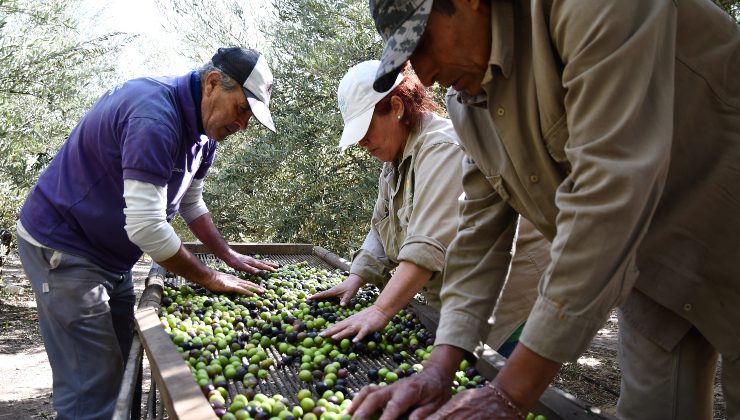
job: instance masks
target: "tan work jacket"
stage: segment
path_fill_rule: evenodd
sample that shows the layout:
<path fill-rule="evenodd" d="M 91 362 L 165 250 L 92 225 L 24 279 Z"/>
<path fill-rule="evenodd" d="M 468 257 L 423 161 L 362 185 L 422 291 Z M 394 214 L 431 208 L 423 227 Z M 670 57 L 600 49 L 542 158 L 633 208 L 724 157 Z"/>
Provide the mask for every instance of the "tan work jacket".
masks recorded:
<path fill-rule="evenodd" d="M 457 143 L 457 136 L 450 121 L 430 113 L 425 119 L 419 132 L 408 139 L 401 161 L 384 164 L 379 183 L 379 196 L 374 209 L 370 230 L 362 247 L 354 256 L 350 272 L 382 287 L 390 278 L 390 271 L 402 261 L 412 262 L 433 272 L 433 276 L 422 290 L 427 303 L 436 309 L 440 307 L 440 292 L 447 246 L 455 236 L 458 226 L 459 201 L 462 191 L 461 171 L 464 153 Z M 511 273 L 492 314 L 490 306 L 486 318 L 493 314 L 495 321 L 484 342 L 496 350 L 513 332 L 524 323 L 535 301 L 537 283 L 549 259 L 548 253 L 549 245 L 527 220 L 522 220 L 516 245 L 517 253 L 511 265 Z M 509 260 L 501 263 L 504 269 L 510 269 Z"/>
<path fill-rule="evenodd" d="M 474 98 L 452 91 L 447 95 L 448 111 L 469 157 L 463 171 L 465 196 L 459 233 L 448 249 L 441 324 L 437 332 L 437 344 L 450 344 L 473 351 L 483 333 L 485 321 L 507 274 L 501 264 L 508 256 L 518 211 L 552 240 L 551 261 L 539 286 L 539 296 L 520 341 L 544 357 L 561 362 L 573 360 L 585 349 L 612 309 L 628 299 L 639 303 L 622 307 L 627 321 L 646 332 L 664 347 L 670 350 L 693 324 L 725 357 L 737 358 L 740 353 L 740 76 L 740 35 L 739 26 L 708 0 L 653 1 L 629 0 L 614 2 L 532 0 L 492 2 L 492 47 L 489 69 L 483 81 L 484 94 Z M 635 287 L 647 299 L 633 299 Z"/>
<path fill-rule="evenodd" d="M 390 279 L 390 271 L 402 261 L 413 263 L 435 273 L 423 290 L 428 303 L 435 308 L 439 308 L 439 293 L 447 246 L 455 235 L 458 223 L 458 199 L 462 192 L 461 175 L 463 152 L 459 146 L 457 136 L 450 121 L 429 112 L 424 118 L 418 131 L 409 136 L 400 160 L 384 163 L 379 181 L 379 194 L 374 208 L 370 230 L 360 250 L 354 254 L 350 272 L 358 275 L 366 281 L 382 286 Z"/>

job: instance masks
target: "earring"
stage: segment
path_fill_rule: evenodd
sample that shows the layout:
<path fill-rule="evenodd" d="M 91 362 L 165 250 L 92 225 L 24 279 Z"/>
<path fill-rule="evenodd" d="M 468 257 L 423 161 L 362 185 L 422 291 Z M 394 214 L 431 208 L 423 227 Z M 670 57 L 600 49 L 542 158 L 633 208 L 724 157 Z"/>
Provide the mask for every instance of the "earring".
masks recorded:
<path fill-rule="evenodd" d="M 400 115 L 398 115 L 397 118 L 399 120 L 403 117 Z"/>

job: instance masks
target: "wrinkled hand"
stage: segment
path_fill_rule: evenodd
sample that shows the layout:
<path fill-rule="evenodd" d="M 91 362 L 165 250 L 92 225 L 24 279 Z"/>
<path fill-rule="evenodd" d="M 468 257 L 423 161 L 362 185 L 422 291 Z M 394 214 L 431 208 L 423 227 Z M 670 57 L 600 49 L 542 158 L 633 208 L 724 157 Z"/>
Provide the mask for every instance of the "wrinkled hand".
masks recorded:
<path fill-rule="evenodd" d="M 213 274 L 204 281 L 200 282 L 202 286 L 213 292 L 228 293 L 238 293 L 253 297 L 254 293 L 261 294 L 266 291 L 261 286 L 246 280 L 241 279 L 235 276 L 217 271 L 213 271 Z"/>
<path fill-rule="evenodd" d="M 495 389 L 490 385 L 482 388 L 466 390 L 458 394 L 438 410 L 429 420 L 455 419 L 478 420 L 519 420 L 524 418 L 521 410 L 512 403 L 510 398 L 499 389 Z"/>
<path fill-rule="evenodd" d="M 319 334 L 323 337 L 331 336 L 334 341 L 355 335 L 353 342 L 359 342 L 369 334 L 382 329 L 389 323 L 394 314 L 387 314 L 376 305 L 373 305 L 328 328 Z"/>
<path fill-rule="evenodd" d="M 276 271 L 278 265 L 272 262 L 259 260 L 232 250 L 229 255 L 224 261 L 227 265 L 236 270 L 259 276 L 264 271 L 268 271 L 272 272 Z"/>
<path fill-rule="evenodd" d="M 390 385 L 382 387 L 372 385 L 364 387 L 353 400 L 348 412 L 353 415 L 353 419 L 369 419 L 374 412 L 383 408 L 383 413 L 379 420 L 388 420 L 395 419 L 415 407 L 408 420 L 419 420 L 426 419 L 450 398 L 451 393 L 452 377 L 448 377 L 433 366 L 427 366 L 420 373 L 401 380 Z"/>
<path fill-rule="evenodd" d="M 356 294 L 360 287 L 364 286 L 365 282 L 360 276 L 351 273 L 343 282 L 325 291 L 316 293 L 308 297 L 307 300 L 321 300 L 336 297 L 340 297 L 340 306 L 346 306 L 349 302 Z"/>

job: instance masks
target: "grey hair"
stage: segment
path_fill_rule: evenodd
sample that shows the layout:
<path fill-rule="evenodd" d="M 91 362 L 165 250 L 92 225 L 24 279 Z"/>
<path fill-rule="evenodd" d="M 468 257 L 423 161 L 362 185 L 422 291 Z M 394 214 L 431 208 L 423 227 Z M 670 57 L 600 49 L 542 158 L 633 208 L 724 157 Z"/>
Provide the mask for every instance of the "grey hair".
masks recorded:
<path fill-rule="evenodd" d="M 222 89 L 226 91 L 231 91 L 241 86 L 231 77 L 224 73 L 222 69 L 214 65 L 212 61 L 209 61 L 196 70 L 199 77 L 202 85 L 205 83 L 206 76 L 211 72 L 215 71 L 219 73 L 219 83 Z"/>

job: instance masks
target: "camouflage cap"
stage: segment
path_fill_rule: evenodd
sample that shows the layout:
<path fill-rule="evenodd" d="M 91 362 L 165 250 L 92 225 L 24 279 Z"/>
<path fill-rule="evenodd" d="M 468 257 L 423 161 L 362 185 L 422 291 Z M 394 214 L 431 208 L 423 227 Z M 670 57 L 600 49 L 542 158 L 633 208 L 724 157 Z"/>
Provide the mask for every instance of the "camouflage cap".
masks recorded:
<path fill-rule="evenodd" d="M 431 11 L 433 0 L 369 0 L 369 8 L 377 30 L 385 42 L 384 50 L 382 54 L 381 61 L 373 87 L 377 92 L 386 92 L 393 84 L 403 65 L 409 58 L 416 48 L 424 32 L 428 17 Z"/>

